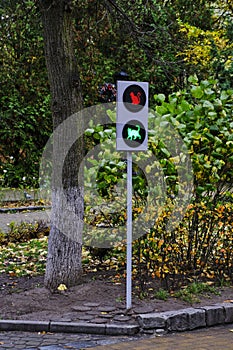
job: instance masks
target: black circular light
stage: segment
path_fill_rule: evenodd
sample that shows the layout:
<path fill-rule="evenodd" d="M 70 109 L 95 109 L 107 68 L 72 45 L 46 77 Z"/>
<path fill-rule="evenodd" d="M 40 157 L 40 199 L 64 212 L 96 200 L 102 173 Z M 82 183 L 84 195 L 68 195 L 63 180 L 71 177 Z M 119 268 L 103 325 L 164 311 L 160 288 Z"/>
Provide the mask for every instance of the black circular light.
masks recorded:
<path fill-rule="evenodd" d="M 142 123 L 137 120 L 130 120 L 129 122 L 125 124 L 122 130 L 122 137 L 124 141 L 129 147 L 136 148 L 140 146 L 144 141 L 146 136 L 146 131 Z"/>
<path fill-rule="evenodd" d="M 136 84 L 131 84 L 133 85 L 129 85 L 125 90 L 123 94 L 123 102 L 125 106 L 125 108 L 131 112 L 138 112 L 145 106 L 146 102 L 146 96 L 145 92 L 142 87 Z"/>

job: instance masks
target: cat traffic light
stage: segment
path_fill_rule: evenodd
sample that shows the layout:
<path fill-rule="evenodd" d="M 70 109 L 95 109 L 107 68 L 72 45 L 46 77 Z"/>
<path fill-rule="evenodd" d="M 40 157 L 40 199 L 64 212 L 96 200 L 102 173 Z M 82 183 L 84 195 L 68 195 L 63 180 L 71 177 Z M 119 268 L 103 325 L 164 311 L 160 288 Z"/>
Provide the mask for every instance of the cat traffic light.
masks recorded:
<path fill-rule="evenodd" d="M 148 136 L 148 82 L 123 81 L 117 81 L 117 102 L 116 147 L 118 151 L 124 150 L 125 151 L 140 151 L 147 150 Z"/>

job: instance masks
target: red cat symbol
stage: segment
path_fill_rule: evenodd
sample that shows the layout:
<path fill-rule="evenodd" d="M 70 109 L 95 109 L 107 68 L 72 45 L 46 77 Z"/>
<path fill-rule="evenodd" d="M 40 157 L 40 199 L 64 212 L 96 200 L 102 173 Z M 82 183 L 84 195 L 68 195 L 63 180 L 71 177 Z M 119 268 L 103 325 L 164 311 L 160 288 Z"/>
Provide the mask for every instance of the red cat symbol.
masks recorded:
<path fill-rule="evenodd" d="M 141 94 L 139 91 L 135 96 L 134 92 L 130 92 L 130 96 L 132 104 L 136 105 L 140 104 L 140 98 Z"/>

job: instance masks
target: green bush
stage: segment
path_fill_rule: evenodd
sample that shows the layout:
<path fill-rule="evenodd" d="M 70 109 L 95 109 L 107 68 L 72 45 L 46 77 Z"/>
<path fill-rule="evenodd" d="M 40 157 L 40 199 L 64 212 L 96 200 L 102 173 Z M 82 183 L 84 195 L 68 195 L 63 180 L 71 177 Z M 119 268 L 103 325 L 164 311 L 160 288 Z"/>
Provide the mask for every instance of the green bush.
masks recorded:
<path fill-rule="evenodd" d="M 140 264 L 149 275 L 161 278 L 169 285 L 177 279 L 178 281 L 189 276 L 199 276 L 220 281 L 224 279 L 232 281 L 233 265 L 233 241 L 232 236 L 233 218 L 232 192 L 233 132 L 232 114 L 233 98 L 233 90 L 221 91 L 217 81 L 203 81 L 199 83 L 196 77 L 189 77 L 190 85 L 189 89 L 172 94 L 167 97 L 160 95 L 154 96 L 157 103 L 155 110 L 163 119 L 169 121 L 178 130 L 187 146 L 191 157 L 193 170 L 193 196 L 183 219 L 175 229 L 167 232 L 166 225 L 173 210 L 173 206 L 167 206 L 154 227 L 150 232 L 134 244 L 135 254 L 138 258 L 135 262 L 135 266 Z M 168 153 L 167 161 L 171 161 Z"/>

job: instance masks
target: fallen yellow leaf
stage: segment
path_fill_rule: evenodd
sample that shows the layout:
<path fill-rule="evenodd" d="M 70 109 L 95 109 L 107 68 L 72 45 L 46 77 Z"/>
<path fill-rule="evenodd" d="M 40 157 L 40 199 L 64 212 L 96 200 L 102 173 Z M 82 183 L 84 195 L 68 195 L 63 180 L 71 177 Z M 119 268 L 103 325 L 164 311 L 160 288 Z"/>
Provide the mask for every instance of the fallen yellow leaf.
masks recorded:
<path fill-rule="evenodd" d="M 60 284 L 57 289 L 60 291 L 64 291 L 68 289 L 67 288 L 65 284 Z"/>

